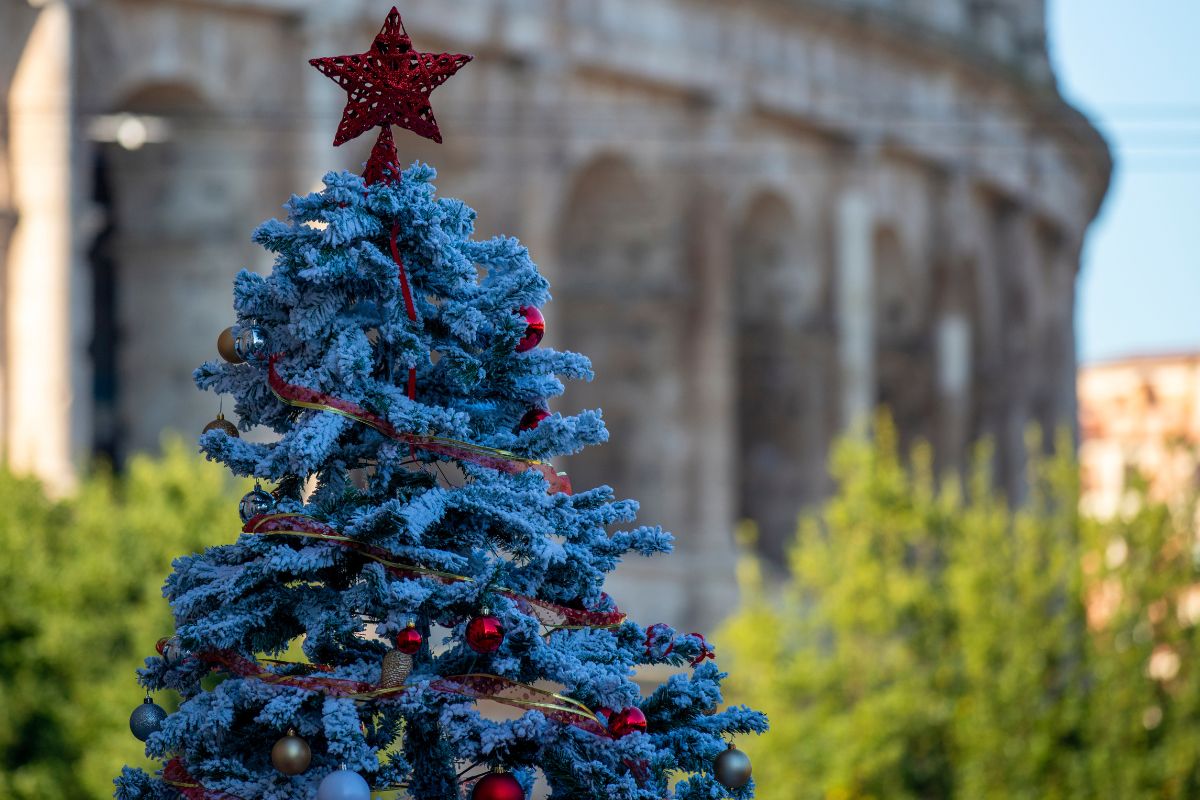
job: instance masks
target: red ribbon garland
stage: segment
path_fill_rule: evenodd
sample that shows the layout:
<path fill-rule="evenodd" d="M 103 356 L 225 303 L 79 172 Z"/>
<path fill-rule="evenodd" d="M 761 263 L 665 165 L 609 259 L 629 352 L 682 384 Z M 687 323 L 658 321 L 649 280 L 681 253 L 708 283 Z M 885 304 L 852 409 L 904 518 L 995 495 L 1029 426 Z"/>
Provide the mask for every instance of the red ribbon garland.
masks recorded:
<path fill-rule="evenodd" d="M 273 393 L 281 400 L 289 405 L 318 410 L 332 411 L 367 425 L 388 437 L 417 449 L 485 467 L 509 474 L 517 474 L 530 470 L 537 471 L 546 478 L 550 493 L 573 494 L 570 480 L 566 473 L 557 473 L 549 463 L 520 457 L 513 453 L 462 441 L 432 436 L 425 436 L 399 431 L 387 420 L 352 402 L 284 381 L 277 371 L 276 365 L 282 354 L 270 356 L 268 382 Z"/>
<path fill-rule="evenodd" d="M 244 800 L 239 796 L 224 792 L 207 789 L 194 778 L 190 774 L 179 757 L 175 757 L 166 763 L 162 772 L 163 781 L 180 792 L 188 800 Z M 381 791 L 388 791 L 396 787 L 386 787 Z"/>
<path fill-rule="evenodd" d="M 400 167 L 390 124 L 385 122 L 382 126 L 363 175 L 364 180 L 367 186 L 377 183 L 398 184 L 402 181 L 402 171 Z M 417 323 L 417 314 L 404 264 L 398 249 L 399 222 L 395 221 L 390 232 L 390 248 L 393 259 L 397 266 L 399 279 L 408 318 L 413 323 Z M 415 399 L 416 373 L 415 367 L 410 367 L 408 372 L 407 395 L 410 399 Z"/>
<path fill-rule="evenodd" d="M 169 785 L 176 789 L 188 800 L 241 800 L 241 798 L 227 793 L 208 790 L 196 781 L 188 772 L 181 759 L 176 756 L 166 763 L 162 772 L 162 778 Z"/>
<path fill-rule="evenodd" d="M 574 726 L 600 737 L 611 738 L 611 734 L 594 713 L 581 703 L 570 698 L 494 675 L 480 674 L 465 674 L 438 678 L 428 682 L 428 690 L 479 700 L 489 700 L 524 710 L 536 710 L 554 722 Z M 300 689 L 337 697 L 384 701 L 396 698 L 417 688 L 413 686 L 381 688 L 369 683 L 350 679 L 305 675 L 282 675 L 263 669 L 253 660 L 230 651 L 201 653 L 200 658 L 215 667 L 242 678 L 260 680 L 266 683 Z"/>
<path fill-rule="evenodd" d="M 396 562 L 394 556 L 382 549 L 346 537 L 331 527 L 306 515 L 269 514 L 254 517 L 244 525 L 243 532 L 253 534 L 301 534 L 323 539 L 363 554 L 382 563 L 389 572 L 397 577 L 410 579 L 431 578 L 449 584 L 472 580 L 467 577 Z M 618 626 L 625 621 L 626 615 L 618 609 L 611 611 L 593 611 L 572 608 L 541 599 L 529 597 L 501 589 L 498 594 L 512 601 L 525 612 L 535 617 L 545 625 L 555 628 L 608 628 Z"/>
<path fill-rule="evenodd" d="M 701 653 L 690 662 L 690 666 L 695 667 L 702 663 L 706 659 L 715 659 L 715 654 L 712 648 L 708 644 L 704 636 L 697 632 L 693 632 L 688 635 L 698 638 L 701 643 Z"/>
<path fill-rule="evenodd" d="M 701 643 L 701 653 L 690 661 L 690 666 L 695 667 L 702 663 L 705 659 L 715 659 L 715 654 L 706 641 L 705 637 L 699 633 L 693 632 L 686 635 L 698 638 Z M 663 623 L 657 623 L 647 628 L 645 646 L 648 656 L 652 655 L 653 641 L 659 630 L 671 631 L 671 627 Z M 660 657 L 665 659 L 673 650 L 675 645 L 674 636 Z"/>
<path fill-rule="evenodd" d="M 392 256 L 398 268 L 398 274 L 407 313 L 409 320 L 414 323 L 418 320 L 411 290 L 404 265 L 398 249 L 399 222 L 395 222 L 391 230 L 390 239 L 390 247 Z M 407 395 L 410 399 L 415 399 L 416 377 L 416 367 L 410 367 L 408 372 Z"/>

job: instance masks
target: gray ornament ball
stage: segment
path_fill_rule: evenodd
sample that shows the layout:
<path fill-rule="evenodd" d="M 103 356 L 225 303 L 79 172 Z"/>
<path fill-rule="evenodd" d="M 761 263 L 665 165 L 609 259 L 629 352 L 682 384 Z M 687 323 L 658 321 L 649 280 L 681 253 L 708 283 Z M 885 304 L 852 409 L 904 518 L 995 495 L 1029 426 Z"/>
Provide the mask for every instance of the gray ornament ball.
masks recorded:
<path fill-rule="evenodd" d="M 142 705 L 138 706 L 132 713 L 130 719 L 130 728 L 133 735 L 141 741 L 146 742 L 152 734 L 159 731 L 163 722 L 167 716 L 167 712 L 147 697 Z"/>
<path fill-rule="evenodd" d="M 730 744 L 727 750 L 718 755 L 714 763 L 714 770 L 718 781 L 728 789 L 740 789 L 750 782 L 752 771 L 751 761 L 746 754 Z"/>
<path fill-rule="evenodd" d="M 356 773 L 342 769 L 329 774 L 324 778 L 319 786 L 317 794 L 317 800 L 371 800 L 370 786 L 364 778 Z"/>
<path fill-rule="evenodd" d="M 235 340 L 234 348 L 237 356 L 250 363 L 261 364 L 267 362 L 269 346 L 266 334 L 258 325 L 251 325 L 242 328 Z"/>
<path fill-rule="evenodd" d="M 256 516 L 269 513 L 275 509 L 275 499 L 257 484 L 254 489 L 243 497 L 239 505 L 239 514 L 244 524 Z"/>

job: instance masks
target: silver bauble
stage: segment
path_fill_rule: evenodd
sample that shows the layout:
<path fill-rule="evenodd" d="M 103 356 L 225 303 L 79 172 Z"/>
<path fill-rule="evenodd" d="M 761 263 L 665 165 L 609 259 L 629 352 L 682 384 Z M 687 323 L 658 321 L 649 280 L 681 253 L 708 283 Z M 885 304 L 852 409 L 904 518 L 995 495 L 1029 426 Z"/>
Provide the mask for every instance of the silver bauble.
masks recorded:
<path fill-rule="evenodd" d="M 234 348 L 237 355 L 245 361 L 256 364 L 267 363 L 269 346 L 265 332 L 258 325 L 249 325 L 241 329 L 235 340 Z"/>
<path fill-rule="evenodd" d="M 132 713 L 130 719 L 130 728 L 133 735 L 139 740 L 144 742 L 148 740 L 152 734 L 159 731 L 163 722 L 167 716 L 167 712 L 156 704 L 148 696 L 142 705 L 138 706 Z"/>
<path fill-rule="evenodd" d="M 287 735 L 279 739 L 272 748 L 271 759 L 273 766 L 280 772 L 286 775 L 297 775 L 306 771 L 311 763 L 311 749 L 305 739 L 296 735 L 294 731 L 289 731 Z"/>
<path fill-rule="evenodd" d="M 276 506 L 274 498 L 257 484 L 254 489 L 243 497 L 239 504 L 239 515 L 244 524 L 255 517 L 272 512 Z"/>
<path fill-rule="evenodd" d="M 751 761 L 747 755 L 730 744 L 727 750 L 718 755 L 714 763 L 714 771 L 719 782 L 727 788 L 733 790 L 742 788 L 750 781 L 752 772 Z"/>

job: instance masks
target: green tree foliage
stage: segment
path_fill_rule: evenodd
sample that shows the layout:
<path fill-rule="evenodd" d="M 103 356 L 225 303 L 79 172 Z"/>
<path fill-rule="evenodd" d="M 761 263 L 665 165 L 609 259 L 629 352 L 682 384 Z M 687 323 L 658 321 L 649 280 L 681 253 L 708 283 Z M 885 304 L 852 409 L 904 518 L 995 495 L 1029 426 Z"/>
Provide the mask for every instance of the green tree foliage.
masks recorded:
<path fill-rule="evenodd" d="M 817 513 L 803 520 L 790 558 L 793 578 L 783 587 L 766 587 L 752 559 L 741 566 L 745 604 L 720 635 L 722 664 L 731 671 L 730 698 L 768 711 L 772 734 L 742 745 L 754 760 L 756 777 L 764 800 L 804 798 L 901 800 L 1063 798 L 1128 800 L 1200 797 L 1200 596 L 1194 502 L 1170 508 L 1140 495 L 1130 516 L 1103 523 L 1077 515 L 1077 469 L 1070 456 L 1031 457 L 1029 497 L 1015 510 L 998 497 L 986 469 L 978 468 L 964 491 L 957 483 L 936 484 L 927 451 L 919 449 L 903 464 L 891 426 L 881 422 L 874 442 L 845 441 L 831 463 L 840 491 Z"/>
<path fill-rule="evenodd" d="M 162 458 L 136 457 L 120 480 L 102 471 L 86 479 L 75 496 L 60 502 L 50 501 L 37 481 L 0 472 L 0 690 L 0 796 L 8 800 L 38 800 L 112 797 L 112 777 L 143 748 L 128 732 L 128 715 L 142 699 L 133 674 L 158 639 L 174 630 L 160 589 L 172 558 L 229 539 L 241 528 L 235 507 L 245 488 L 229 479 L 226 471 L 191 454 L 181 441 L 167 441 Z M 163 696 L 158 702 L 169 708 L 173 699 Z"/>

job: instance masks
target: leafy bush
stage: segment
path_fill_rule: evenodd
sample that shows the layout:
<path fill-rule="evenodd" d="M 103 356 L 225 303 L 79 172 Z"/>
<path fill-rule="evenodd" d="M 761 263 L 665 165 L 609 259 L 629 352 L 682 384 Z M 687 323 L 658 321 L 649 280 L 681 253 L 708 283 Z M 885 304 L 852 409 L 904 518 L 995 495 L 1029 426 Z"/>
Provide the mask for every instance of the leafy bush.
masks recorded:
<path fill-rule="evenodd" d="M 226 471 L 191 454 L 181 440 L 167 441 L 162 458 L 136 457 L 120 480 L 101 470 L 85 480 L 75 496 L 62 502 L 50 501 L 37 481 L 0 472 L 0 677 L 0 796 L 8 800 L 34 800 L 112 797 L 112 776 L 142 750 L 127 728 L 128 715 L 142 699 L 133 675 L 159 638 L 173 631 L 169 610 L 160 590 L 173 558 L 235 537 L 240 529 L 236 507 L 244 488 L 230 479 Z M 169 709 L 170 697 L 158 701 Z"/>
<path fill-rule="evenodd" d="M 885 422 L 873 442 L 845 441 L 831 463 L 840 490 L 818 513 L 803 520 L 791 556 L 792 579 L 782 587 L 766 587 L 752 559 L 740 566 L 745 604 L 720 635 L 722 664 L 731 669 L 730 698 L 765 710 L 771 717 L 772 733 L 744 746 L 754 760 L 756 778 L 764 800 L 802 798 L 950 799 L 1019 798 L 1184 798 L 1200 796 L 1200 600 L 1194 501 L 1170 509 L 1143 496 L 1131 516 L 1103 523 L 1077 515 L 1077 469 L 1070 456 L 1031 457 L 1029 498 L 1014 510 L 996 495 L 987 469 L 977 468 L 964 492 L 955 482 L 937 486 L 924 449 L 902 464 L 893 431 Z"/>

